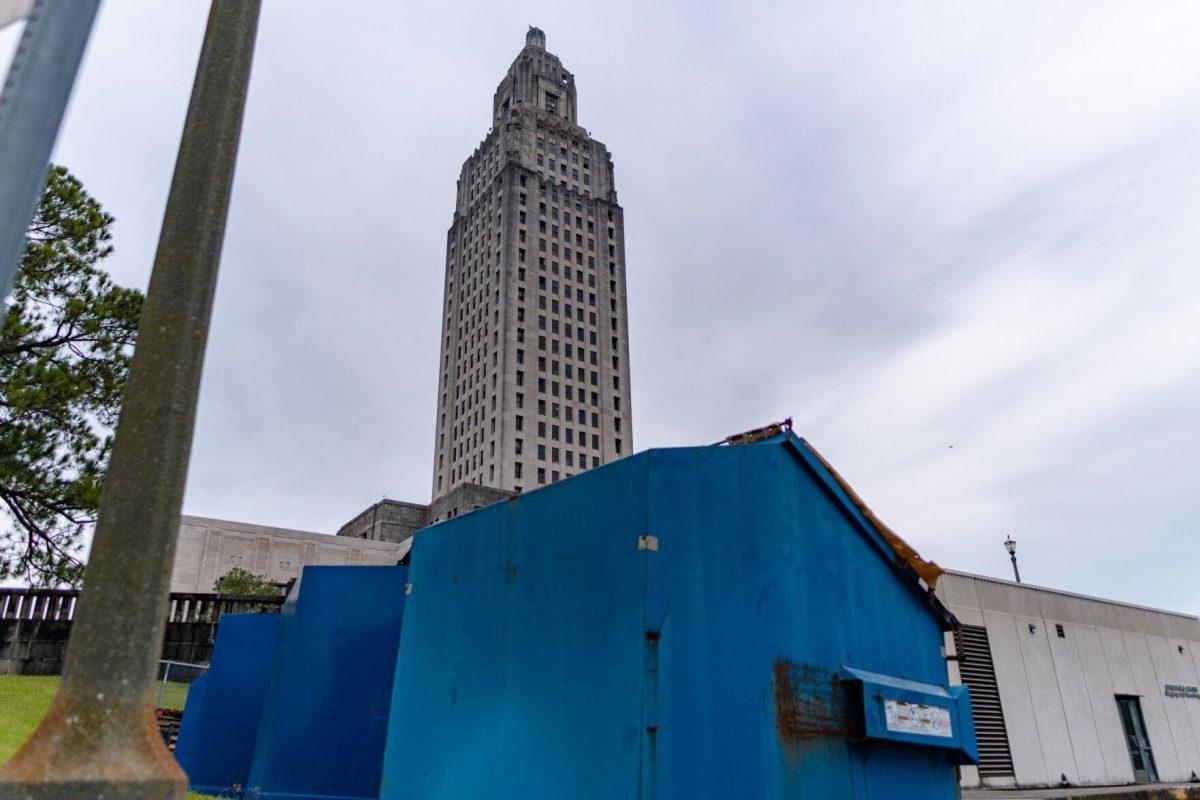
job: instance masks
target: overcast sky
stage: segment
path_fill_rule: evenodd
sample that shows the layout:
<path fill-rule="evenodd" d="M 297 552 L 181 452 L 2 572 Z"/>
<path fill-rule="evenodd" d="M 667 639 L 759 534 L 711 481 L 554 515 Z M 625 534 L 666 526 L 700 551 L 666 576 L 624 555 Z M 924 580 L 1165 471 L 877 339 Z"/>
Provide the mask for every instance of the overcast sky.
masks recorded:
<path fill-rule="evenodd" d="M 1197 613 L 1200 609 L 1200 118 L 1200 6 L 1193 2 L 749 3 L 341 3 L 265 0 L 184 505 L 187 513 L 329 532 L 379 498 L 429 500 L 444 246 L 460 165 L 487 133 L 494 89 L 535 23 L 577 79 L 579 122 L 612 150 L 626 225 L 635 448 L 706 443 L 787 415 L 882 517 L 931 559 L 959 569 L 1009 577 L 1003 538 L 1014 536 L 1027 582 Z M 120 283 L 146 286 L 207 11 L 206 3 L 105 0 L 56 154 L 117 217 L 111 271 Z M 16 36 L 12 28 L 0 36 L 5 62 Z"/>

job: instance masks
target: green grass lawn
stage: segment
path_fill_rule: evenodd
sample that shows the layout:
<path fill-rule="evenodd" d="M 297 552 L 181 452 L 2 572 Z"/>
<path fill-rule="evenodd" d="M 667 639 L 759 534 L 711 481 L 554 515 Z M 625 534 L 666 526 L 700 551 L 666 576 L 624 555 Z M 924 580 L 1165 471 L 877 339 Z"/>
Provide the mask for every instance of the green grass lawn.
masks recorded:
<path fill-rule="evenodd" d="M 26 676 L 0 676 L 0 763 L 4 762 L 23 744 L 39 723 L 57 687 L 58 677 Z"/>
<path fill-rule="evenodd" d="M 26 740 L 41 720 L 56 690 L 59 678 L 55 676 L 0 676 L 0 764 L 8 760 Z M 171 704 L 177 699 L 180 706 L 186 698 L 186 686 L 175 691 L 169 683 L 164 692 L 164 703 Z M 191 792 L 188 800 L 205 800 L 204 796 Z"/>

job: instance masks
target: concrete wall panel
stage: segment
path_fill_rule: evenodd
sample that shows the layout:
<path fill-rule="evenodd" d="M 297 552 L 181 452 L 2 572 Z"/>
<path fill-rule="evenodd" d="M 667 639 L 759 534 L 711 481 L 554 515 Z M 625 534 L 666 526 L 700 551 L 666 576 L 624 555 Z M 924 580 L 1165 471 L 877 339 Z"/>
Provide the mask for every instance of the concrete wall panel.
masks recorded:
<path fill-rule="evenodd" d="M 1050 783 L 1058 783 L 1064 773 L 1070 782 L 1078 783 L 1080 779 L 1072 748 L 1062 697 L 1047 636 L 1048 625 L 1042 618 L 1015 617 L 1017 636 L 1025 669 L 1025 677 L 1028 684 L 1048 776 Z M 1036 630 L 1030 633 L 1029 624 L 1036 625 Z"/>
<path fill-rule="evenodd" d="M 1157 686 L 1163 694 L 1163 704 L 1170 725 L 1180 764 L 1180 772 L 1187 777 L 1194 771 L 1200 772 L 1200 757 L 1189 711 L 1189 705 L 1200 705 L 1200 701 L 1179 697 L 1166 696 L 1165 686 L 1169 684 L 1179 686 L 1197 685 L 1187 653 L 1179 653 L 1175 642 L 1161 637 L 1147 637 L 1146 641 L 1157 680 Z"/>
<path fill-rule="evenodd" d="M 975 582 L 949 580 L 937 584 L 936 594 L 946 606 L 958 606 L 967 608 L 980 609 L 980 605 Z"/>
<path fill-rule="evenodd" d="M 1077 773 L 1074 784 L 1108 784 L 1108 773 L 1097 733 L 1097 726 L 1077 646 L 1077 632 L 1090 628 L 1064 624 L 1064 637 L 1060 638 L 1054 628 L 1054 622 L 1047 625 L 1047 637 L 1053 661 L 1053 667 L 1062 703 Z"/>
<path fill-rule="evenodd" d="M 177 566 L 173 580 L 185 585 L 196 585 L 199 580 L 204 553 L 205 537 L 205 529 L 201 526 L 190 525 L 183 523 L 180 528 L 180 533 L 177 544 L 175 562 Z"/>
<path fill-rule="evenodd" d="M 1190 679 L 1183 685 L 1200 687 L 1200 646 L 1194 645 L 1190 642 L 1177 642 L 1185 647 L 1186 666 L 1183 670 L 1185 674 L 1190 675 Z M 1189 699 L 1184 701 L 1186 706 L 1193 733 L 1193 737 L 1200 748 L 1200 700 L 1193 700 Z M 1200 777 L 1200 769 L 1196 769 L 1196 773 Z"/>
<path fill-rule="evenodd" d="M 1006 613 L 988 611 L 984 613 L 1001 702 L 1004 711 L 1005 725 L 1018 784 L 1028 786 L 1046 785 L 1048 778 L 1033 702 L 1025 676 L 1025 669 L 1019 637 L 1022 631 L 1018 630 L 1015 618 Z"/>
<path fill-rule="evenodd" d="M 988 611 L 996 611 L 1006 613 L 1011 613 L 1009 589 L 1003 584 L 988 582 L 981 582 L 976 585 L 976 589 L 981 609 Z"/>
<path fill-rule="evenodd" d="M 1138 691 L 1138 685 L 1134 677 L 1133 668 L 1127 652 L 1123 635 L 1119 630 L 1107 629 L 1101 629 L 1100 634 L 1114 694 L 1127 694 L 1136 695 Z"/>
<path fill-rule="evenodd" d="M 1186 775 L 1182 769 L 1173 735 L 1174 731 L 1167 714 L 1162 693 L 1162 688 L 1154 668 L 1146 637 L 1140 634 L 1125 632 L 1123 638 L 1136 684 L 1141 707 L 1160 779 L 1167 781 L 1182 781 Z"/>
<path fill-rule="evenodd" d="M 1043 616 L 1040 599 L 1037 594 L 1026 591 L 1016 585 L 1010 585 L 1007 590 L 1010 612 L 1017 617 L 1025 617 L 1037 620 L 1041 620 Z"/>
<path fill-rule="evenodd" d="M 958 605 L 948 605 L 949 609 L 962 624 L 978 626 L 985 626 L 985 621 L 984 612 L 977 607 L 970 607 Z"/>
<path fill-rule="evenodd" d="M 199 517 L 184 516 L 181 520 L 180 533 L 171 582 L 171 592 L 211 592 L 215 581 L 234 567 L 240 567 L 282 583 L 298 576 L 301 568 L 308 564 L 354 564 L 393 565 L 411 545 L 411 539 L 400 543 L 372 541 Z"/>
<path fill-rule="evenodd" d="M 1071 632 L 1075 639 L 1084 678 L 1086 684 L 1098 741 L 1102 752 L 1106 782 L 1112 784 L 1131 783 L 1134 779 L 1130 758 L 1124 740 L 1111 677 L 1100 630 L 1084 626 L 1074 626 Z"/>

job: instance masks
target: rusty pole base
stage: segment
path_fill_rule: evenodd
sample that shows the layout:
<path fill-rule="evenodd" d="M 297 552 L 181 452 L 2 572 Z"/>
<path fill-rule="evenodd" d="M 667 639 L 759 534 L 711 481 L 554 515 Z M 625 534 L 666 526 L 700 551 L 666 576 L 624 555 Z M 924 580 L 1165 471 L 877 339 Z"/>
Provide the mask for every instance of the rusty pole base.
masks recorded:
<path fill-rule="evenodd" d="M 186 797 L 186 791 L 177 788 L 174 784 L 158 782 L 61 781 L 63 782 L 31 783 L 18 786 L 0 785 L 0 798 L 10 800 L 181 800 Z"/>
<path fill-rule="evenodd" d="M 40 726 L 20 750 L 0 768 L 0 800 L 185 800 L 187 778 L 167 749 L 158 729 L 150 702 L 130 707 L 98 697 L 79 697 L 65 683 L 60 688 Z"/>

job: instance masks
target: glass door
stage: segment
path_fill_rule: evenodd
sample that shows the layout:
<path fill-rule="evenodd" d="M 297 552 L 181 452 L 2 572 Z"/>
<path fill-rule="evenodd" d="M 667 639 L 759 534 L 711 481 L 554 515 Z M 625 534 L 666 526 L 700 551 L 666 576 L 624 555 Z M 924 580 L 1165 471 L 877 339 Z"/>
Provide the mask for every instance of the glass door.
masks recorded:
<path fill-rule="evenodd" d="M 1132 696 L 1117 696 L 1116 698 L 1128 749 L 1130 754 L 1135 780 L 1140 783 L 1156 782 L 1158 779 L 1151 748 L 1140 707 L 1139 698 Z"/>

